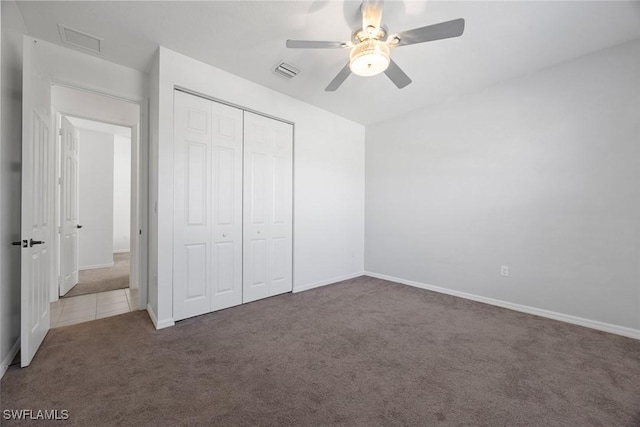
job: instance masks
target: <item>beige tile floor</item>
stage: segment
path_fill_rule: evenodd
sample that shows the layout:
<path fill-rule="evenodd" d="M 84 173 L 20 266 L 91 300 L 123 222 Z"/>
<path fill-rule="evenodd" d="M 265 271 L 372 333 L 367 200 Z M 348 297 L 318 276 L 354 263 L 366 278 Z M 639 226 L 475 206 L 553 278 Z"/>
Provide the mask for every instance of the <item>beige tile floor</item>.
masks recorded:
<path fill-rule="evenodd" d="M 138 310 L 138 290 L 123 289 L 60 299 L 57 302 L 51 303 L 50 310 L 51 328 L 61 327 L 116 315 Z"/>

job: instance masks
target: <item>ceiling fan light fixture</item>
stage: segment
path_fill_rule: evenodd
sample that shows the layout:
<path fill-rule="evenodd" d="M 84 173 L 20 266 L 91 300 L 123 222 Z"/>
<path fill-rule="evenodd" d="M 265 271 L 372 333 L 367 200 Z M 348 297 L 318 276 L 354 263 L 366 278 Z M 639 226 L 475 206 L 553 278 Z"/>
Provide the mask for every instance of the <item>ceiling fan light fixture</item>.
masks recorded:
<path fill-rule="evenodd" d="M 324 90 L 328 92 L 336 91 L 352 73 L 361 76 L 373 76 L 384 72 L 397 88 L 401 89 L 413 82 L 390 57 L 390 50 L 397 47 L 451 38 L 458 37 L 464 33 L 465 20 L 461 18 L 408 30 L 389 36 L 388 29 L 382 22 L 382 8 L 383 0 L 363 0 L 360 9 L 362 16 L 362 27 L 353 33 L 350 42 L 345 42 L 310 40 L 286 40 L 287 48 L 325 49 L 350 48 L 350 57 L 348 61 Z"/>
<path fill-rule="evenodd" d="M 386 43 L 375 39 L 367 39 L 353 47 L 350 54 L 350 69 L 354 74 L 362 76 L 373 76 L 385 71 L 389 65 L 390 61 L 390 48 Z"/>

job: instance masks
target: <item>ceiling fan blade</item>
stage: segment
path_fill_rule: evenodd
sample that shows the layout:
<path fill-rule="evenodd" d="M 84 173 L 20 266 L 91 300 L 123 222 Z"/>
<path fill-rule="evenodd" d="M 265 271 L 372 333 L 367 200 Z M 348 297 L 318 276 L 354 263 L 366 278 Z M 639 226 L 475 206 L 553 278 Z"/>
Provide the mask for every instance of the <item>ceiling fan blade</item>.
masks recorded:
<path fill-rule="evenodd" d="M 400 40 L 394 46 L 402 46 L 443 39 L 461 36 L 464 31 L 465 23 L 464 19 L 460 18 L 455 20 L 444 22 L 437 24 L 418 28 L 402 32 L 394 36 Z M 393 36 L 389 38 L 393 41 Z"/>
<path fill-rule="evenodd" d="M 355 3 L 357 2 L 343 1 L 343 13 L 345 21 L 349 28 L 356 28 L 362 24 L 362 17 L 361 4 Z"/>
<path fill-rule="evenodd" d="M 348 46 L 348 42 L 330 41 L 321 41 L 299 40 L 286 40 L 286 48 L 303 48 L 320 49 L 324 48 L 328 49 L 335 48 L 343 48 Z"/>
<path fill-rule="evenodd" d="M 365 30 L 370 26 L 374 27 L 377 30 L 381 27 L 382 21 L 383 0 L 364 0 L 361 6 L 362 18 L 362 29 Z"/>
<path fill-rule="evenodd" d="M 384 72 L 389 78 L 397 87 L 397 88 L 401 89 L 410 84 L 412 81 L 393 60 L 390 60 L 389 66 Z"/>
<path fill-rule="evenodd" d="M 334 91 L 338 89 L 351 73 L 350 66 L 348 62 L 329 84 L 325 89 L 325 91 Z"/>

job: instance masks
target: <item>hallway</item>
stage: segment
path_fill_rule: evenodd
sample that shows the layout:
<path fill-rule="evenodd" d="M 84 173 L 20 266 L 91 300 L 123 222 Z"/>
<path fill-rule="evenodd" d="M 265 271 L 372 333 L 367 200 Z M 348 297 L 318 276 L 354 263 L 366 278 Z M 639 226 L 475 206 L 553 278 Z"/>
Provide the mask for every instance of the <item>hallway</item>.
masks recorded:
<path fill-rule="evenodd" d="M 51 328 L 56 328 L 113 316 L 129 312 L 138 310 L 138 290 L 127 288 L 66 298 L 50 304 L 50 310 Z"/>

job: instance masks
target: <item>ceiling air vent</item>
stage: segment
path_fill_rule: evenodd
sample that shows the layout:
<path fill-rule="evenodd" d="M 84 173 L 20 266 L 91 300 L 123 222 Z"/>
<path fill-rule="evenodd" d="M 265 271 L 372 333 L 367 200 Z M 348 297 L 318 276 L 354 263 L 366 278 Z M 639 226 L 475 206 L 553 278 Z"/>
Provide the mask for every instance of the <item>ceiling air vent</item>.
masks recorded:
<path fill-rule="evenodd" d="M 91 51 L 95 53 L 102 53 L 102 44 L 103 40 L 94 36 L 69 28 L 61 24 L 58 25 L 62 42 L 69 45 Z"/>
<path fill-rule="evenodd" d="M 296 76 L 300 71 L 299 69 L 285 62 L 281 62 L 278 66 L 275 67 L 273 71 L 277 74 L 287 79 L 290 79 Z"/>

